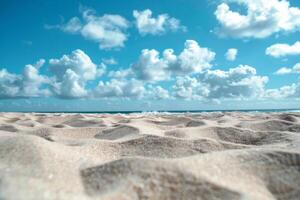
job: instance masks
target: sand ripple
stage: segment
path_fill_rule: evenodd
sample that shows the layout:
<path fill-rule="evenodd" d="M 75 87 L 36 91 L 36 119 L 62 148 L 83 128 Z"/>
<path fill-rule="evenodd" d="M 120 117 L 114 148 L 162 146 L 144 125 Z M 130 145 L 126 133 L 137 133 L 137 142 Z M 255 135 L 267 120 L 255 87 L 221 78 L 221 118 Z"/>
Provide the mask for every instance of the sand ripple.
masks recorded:
<path fill-rule="evenodd" d="M 206 113 L 194 115 L 188 114 L 175 115 L 161 114 L 149 115 L 145 114 L 117 115 L 75 114 L 36 114 L 4 113 L 0 114 L 0 199 L 85 199 L 89 200 L 98 199 L 114 199 L 118 200 L 145 199 L 182 199 L 186 200 L 207 199 L 300 199 L 300 116 L 296 113 L 236 113 Z"/>

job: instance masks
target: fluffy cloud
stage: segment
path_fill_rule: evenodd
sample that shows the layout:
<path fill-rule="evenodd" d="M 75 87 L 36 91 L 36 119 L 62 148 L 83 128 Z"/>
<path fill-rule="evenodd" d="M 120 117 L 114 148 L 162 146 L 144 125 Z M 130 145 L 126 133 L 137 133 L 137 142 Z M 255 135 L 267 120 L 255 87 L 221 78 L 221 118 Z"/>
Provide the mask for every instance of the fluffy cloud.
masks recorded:
<path fill-rule="evenodd" d="M 287 97 L 292 98 L 300 98 L 300 83 L 298 82 L 299 83 L 295 83 L 290 86 L 292 92 L 290 96 Z"/>
<path fill-rule="evenodd" d="M 73 34 L 79 34 L 86 39 L 94 41 L 98 43 L 100 49 L 111 49 L 124 47 L 125 42 L 128 38 L 127 30 L 130 26 L 130 22 L 126 19 L 120 15 L 106 14 L 102 16 L 97 16 L 94 10 L 88 9 L 82 9 L 82 17 L 72 17 L 70 20 L 63 24 L 57 25 L 45 25 L 45 29 L 59 29 L 66 33 Z M 178 19 L 171 17 L 167 14 L 161 14 L 156 17 L 152 17 L 152 11 L 148 9 L 141 11 L 134 10 L 133 15 L 135 19 L 135 23 L 136 27 L 141 35 L 148 35 L 146 34 L 157 35 L 164 34 L 169 31 L 175 32 L 179 30 L 186 31 L 186 27 L 181 25 L 180 21 Z"/>
<path fill-rule="evenodd" d="M 127 35 L 126 31 L 129 27 L 129 23 L 126 19 L 119 15 L 106 14 L 102 16 L 96 16 L 93 10 L 84 10 L 82 16 L 82 20 L 77 17 L 71 18 L 66 24 L 58 25 L 58 28 L 65 32 L 73 34 L 81 34 L 84 38 L 95 41 L 95 42 L 99 43 L 99 49 L 107 49 L 118 48 L 123 47 L 128 35 Z"/>
<path fill-rule="evenodd" d="M 292 68 L 283 67 L 276 71 L 275 74 L 279 75 L 290 74 L 294 73 L 295 74 L 300 73 L 300 63 L 295 64 Z"/>
<path fill-rule="evenodd" d="M 61 30 L 65 32 L 74 34 L 80 32 L 80 31 L 82 28 L 81 20 L 77 17 L 74 17 L 72 18 L 65 24 L 61 26 L 58 27 L 62 29 Z"/>
<path fill-rule="evenodd" d="M 48 96 L 50 93 L 48 89 L 43 87 L 44 85 L 49 83 L 49 79 L 45 76 L 39 74 L 39 68 L 43 66 L 46 60 L 40 59 L 37 63 L 33 65 L 29 64 L 25 66 L 22 74 L 18 75 L 10 73 L 5 69 L 0 69 L 0 98 L 20 98 L 29 97 Z"/>
<path fill-rule="evenodd" d="M 171 54 L 173 51 L 169 54 L 165 54 L 170 64 L 170 69 L 173 70 L 179 74 L 199 73 L 211 67 L 211 63 L 214 59 L 216 54 L 208 49 L 209 48 L 202 48 L 196 41 L 192 40 L 187 40 L 185 43 L 184 47 L 185 47 L 183 51 L 181 52 L 177 58 L 177 60 L 173 60 L 175 58 L 173 54 Z M 178 62 L 173 62 L 176 61 Z"/>
<path fill-rule="evenodd" d="M 176 82 L 174 86 L 173 85 L 174 96 L 180 98 L 190 100 L 200 100 L 208 97 L 209 93 L 208 88 L 197 79 L 198 78 L 187 76 L 180 76 L 176 78 Z"/>
<path fill-rule="evenodd" d="M 53 85 L 53 89 L 56 95 L 57 95 L 62 98 L 79 98 L 86 97 L 88 93 L 86 89 L 85 88 L 85 82 L 81 80 L 80 76 L 76 74 L 73 70 L 69 69 L 68 68 L 63 76 L 62 82 L 55 82 Z"/>
<path fill-rule="evenodd" d="M 125 78 L 133 75 L 133 72 L 131 68 L 127 68 L 129 69 L 122 69 L 115 71 L 110 71 L 108 74 L 108 75 L 110 78 L 123 79 Z"/>
<path fill-rule="evenodd" d="M 158 100 L 163 99 L 170 99 L 172 98 L 168 90 L 165 89 L 160 86 L 147 85 L 146 83 L 135 79 L 118 79 L 114 78 L 110 80 L 105 82 L 104 81 L 100 81 L 97 86 L 94 90 L 93 93 L 93 97 L 96 98 L 130 98 L 139 99 L 143 98 L 148 99 L 154 99 Z"/>
<path fill-rule="evenodd" d="M 9 73 L 6 69 L 1 69 L 0 72 L 0 98 L 11 98 L 19 96 L 20 87 L 19 87 L 21 80 L 20 76 L 18 76 L 14 74 Z"/>
<path fill-rule="evenodd" d="M 138 79 L 144 80 L 147 81 L 158 81 L 165 80 L 169 79 L 170 75 L 170 73 L 168 70 L 168 64 L 165 58 L 160 58 L 159 56 L 159 52 L 153 49 L 152 50 L 144 49 L 141 54 L 139 59 L 132 67 L 134 72 Z"/>
<path fill-rule="evenodd" d="M 228 36 L 239 38 L 264 38 L 278 32 L 289 32 L 298 30 L 300 26 L 300 9 L 296 7 L 291 7 L 287 0 L 243 0 L 229 0 L 226 2 L 232 3 L 234 2 L 247 8 L 247 14 L 245 15 L 235 11 L 231 10 L 229 3 L 223 3 L 218 6 L 215 12 L 216 17 L 221 26 L 219 32 L 221 34 Z"/>
<path fill-rule="evenodd" d="M 36 64 L 29 64 L 24 67 L 22 74 L 19 75 L 10 73 L 5 69 L 0 69 L 0 98 L 21 98 L 36 97 L 55 96 L 61 98 L 76 98 L 91 97 L 93 88 L 87 89 L 86 87 L 89 82 L 94 80 L 105 73 L 105 65 L 101 64 L 98 66 L 94 64 L 88 55 L 81 50 L 77 49 L 69 55 L 64 55 L 58 59 L 50 59 L 47 72 L 48 70 L 53 76 L 40 75 L 39 70 L 45 63 L 44 59 L 39 60 Z"/>
<path fill-rule="evenodd" d="M 48 84 L 50 81 L 48 77 L 39 74 L 39 68 L 43 66 L 45 62 L 45 60 L 44 59 L 40 59 L 35 65 L 26 65 L 23 71 L 22 77 L 22 81 L 20 85 L 22 96 L 27 96 L 31 97 L 38 96 L 50 95 L 50 91 L 47 89 L 41 89 L 41 88 L 44 84 Z"/>
<path fill-rule="evenodd" d="M 229 61 L 234 61 L 235 60 L 238 53 L 238 50 L 234 48 L 229 48 L 231 49 L 228 49 L 225 55 L 225 58 Z"/>
<path fill-rule="evenodd" d="M 292 83 L 294 84 L 284 86 L 277 89 L 270 89 L 266 91 L 266 98 L 280 99 L 287 98 L 300 98 L 300 82 L 296 83 Z"/>
<path fill-rule="evenodd" d="M 148 9 L 142 11 L 133 10 L 133 15 L 135 18 L 135 24 L 138 30 L 141 35 L 145 35 L 149 34 L 153 35 L 157 35 L 166 33 L 168 31 L 175 31 L 180 29 L 182 30 L 186 30 L 186 28 L 180 24 L 180 22 L 178 19 L 171 17 L 167 14 L 163 14 L 159 15 L 155 18 L 156 17 L 152 17 L 152 11 Z"/>
<path fill-rule="evenodd" d="M 267 77 L 257 75 L 256 69 L 246 65 L 242 65 L 225 71 L 211 68 L 210 61 L 214 58 L 214 53 L 205 48 L 201 48 L 195 41 L 187 41 L 184 50 L 176 56 L 171 49 L 164 50 L 161 58 L 156 50 L 145 50 L 138 62 L 131 67 L 123 70 L 115 71 L 109 71 L 107 79 L 98 80 L 104 72 L 105 68 L 104 64 L 97 65 L 81 50 L 76 50 L 68 55 L 64 55 L 58 59 L 50 59 L 48 65 L 48 71 L 52 73 L 47 76 L 40 73 L 40 69 L 45 64 L 45 60 L 41 59 L 35 64 L 27 64 L 21 74 L 14 74 L 9 72 L 5 69 L 0 69 L 0 98 L 23 98 L 52 96 L 60 98 L 120 98 L 171 99 L 176 98 L 208 101 L 228 99 L 293 98 L 300 98 L 300 82 L 278 88 L 272 89 L 266 89 L 265 86 L 268 81 Z M 156 83 L 156 81 L 170 79 L 169 84 L 174 84 L 169 91 Z M 292 68 L 286 68 L 287 73 L 300 73 L 299 63 Z M 202 61 L 207 60 L 207 56 L 201 57 L 203 54 L 210 55 L 207 63 Z M 93 86 L 97 80 L 98 85 Z"/>
<path fill-rule="evenodd" d="M 62 79 L 67 69 L 70 69 L 81 76 L 81 79 L 86 80 L 92 80 L 102 73 L 103 73 L 103 69 L 101 68 L 97 68 L 97 65 L 93 63 L 89 56 L 79 49 L 73 51 L 70 55 L 64 55 L 59 59 L 50 59 L 49 62 L 49 70 L 60 80 Z"/>
<path fill-rule="evenodd" d="M 257 76 L 255 68 L 248 66 L 238 66 L 240 67 L 230 69 L 229 71 L 224 71 L 218 70 L 210 71 L 204 75 L 204 82 L 209 85 L 209 97 L 217 99 L 222 98 L 248 98 L 259 97 L 263 96 L 264 87 L 268 80 L 268 78 L 264 76 Z"/>
<path fill-rule="evenodd" d="M 106 82 L 100 81 L 97 87 L 95 88 L 94 93 L 94 97 L 98 98 L 102 98 L 107 97 L 107 98 L 112 97 L 134 98 L 140 98 L 144 95 L 145 91 L 145 89 L 143 83 L 139 81 L 133 79 L 131 80 L 123 80 L 113 79 L 111 80 Z"/>
<path fill-rule="evenodd" d="M 65 98 L 74 98 L 85 97 L 88 93 L 85 88 L 88 81 L 94 80 L 105 72 L 105 65 L 101 64 L 98 68 L 97 65 L 93 63 L 89 56 L 79 49 L 73 51 L 70 55 L 64 55 L 59 59 L 50 59 L 49 64 L 49 71 L 53 73 L 55 78 L 53 85 L 53 89 L 54 93 L 60 97 Z"/>
<path fill-rule="evenodd" d="M 167 49 L 163 51 L 162 57 L 160 57 L 159 52 L 153 49 L 152 50 L 146 49 L 142 50 L 142 52 L 138 61 L 132 65 L 132 70 L 138 79 L 151 82 L 167 80 L 173 75 L 184 75 L 188 74 L 199 73 L 210 68 L 211 64 L 215 57 L 215 53 L 211 51 L 207 48 L 202 48 L 196 41 L 192 40 L 187 40 L 185 43 L 185 48 L 178 56 L 174 54 L 174 50 L 170 49 Z"/>
<path fill-rule="evenodd" d="M 39 74 L 39 69 L 44 65 L 45 61 L 44 59 L 39 60 L 36 64 L 29 64 L 24 67 L 23 73 L 19 75 L 10 73 L 5 69 L 0 69 L 0 98 L 22 98 L 35 97 L 56 96 L 60 98 L 77 98 L 88 97 L 90 92 L 86 88 L 87 83 L 95 79 L 103 74 L 105 69 L 105 65 L 98 66 L 92 62 L 89 56 L 84 53 L 83 51 L 78 49 L 74 51 L 69 55 L 64 55 L 59 59 L 50 59 L 48 69 L 53 75 L 51 77 Z"/>
<path fill-rule="evenodd" d="M 215 70 L 210 70 L 195 77 L 189 77 L 189 76 L 177 78 L 176 84 L 173 87 L 176 96 L 187 99 L 213 99 L 236 98 L 246 98 L 263 97 L 264 93 L 264 88 L 269 78 L 262 76 L 257 76 L 255 68 L 248 66 L 240 66 L 238 67 L 229 69 L 229 71 Z"/>
<path fill-rule="evenodd" d="M 294 45 L 284 44 L 275 44 L 271 46 L 266 49 L 266 55 L 268 55 L 277 58 L 283 57 L 291 55 L 300 55 L 300 42 L 298 41 L 293 44 Z"/>
<path fill-rule="evenodd" d="M 146 90 L 149 90 L 148 95 L 149 98 L 152 99 L 170 99 L 171 97 L 168 90 L 165 89 L 160 86 L 152 87 L 154 86 L 148 86 L 150 87 Z"/>

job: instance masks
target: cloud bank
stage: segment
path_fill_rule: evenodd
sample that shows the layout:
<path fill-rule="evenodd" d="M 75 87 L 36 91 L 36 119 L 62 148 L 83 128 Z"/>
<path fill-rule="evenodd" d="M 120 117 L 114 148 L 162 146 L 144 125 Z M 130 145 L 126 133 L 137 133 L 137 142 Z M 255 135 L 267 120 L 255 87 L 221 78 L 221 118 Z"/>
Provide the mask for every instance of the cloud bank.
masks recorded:
<path fill-rule="evenodd" d="M 79 49 L 73 51 L 69 54 L 63 55 L 59 58 L 53 58 L 46 62 L 43 58 L 34 64 L 25 65 L 22 74 L 14 74 L 5 69 L 0 70 L 0 99 L 17 98 L 48 97 L 53 97 L 66 99 L 87 98 L 115 98 L 138 99 L 180 99 L 206 101 L 220 101 L 224 99 L 254 99 L 277 98 L 300 98 L 300 82 L 295 83 L 278 88 L 271 89 L 267 89 L 268 77 L 259 75 L 254 67 L 246 65 L 241 65 L 226 70 L 214 69 L 213 64 L 216 53 L 193 40 L 187 40 L 184 45 L 183 50 L 176 55 L 173 49 L 164 49 L 161 56 L 159 51 L 146 49 L 142 50 L 140 55 L 136 61 L 126 68 L 118 71 L 109 70 L 104 62 L 96 64 L 85 52 Z M 278 70 L 277 74 L 300 73 L 300 68 L 298 63 L 293 67 Z M 101 59 L 109 64 L 116 64 L 114 60 Z M 41 74 L 40 69 L 46 67 L 47 74 Z"/>

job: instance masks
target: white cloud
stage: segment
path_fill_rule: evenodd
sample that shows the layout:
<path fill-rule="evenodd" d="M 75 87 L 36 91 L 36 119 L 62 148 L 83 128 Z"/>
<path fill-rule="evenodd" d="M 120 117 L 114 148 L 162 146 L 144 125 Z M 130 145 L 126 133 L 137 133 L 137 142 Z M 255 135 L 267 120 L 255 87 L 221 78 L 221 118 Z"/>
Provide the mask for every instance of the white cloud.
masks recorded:
<path fill-rule="evenodd" d="M 127 35 L 124 31 L 129 27 L 127 20 L 121 16 L 117 15 L 109 15 L 107 14 L 101 17 L 98 17 L 91 15 L 86 16 L 85 18 L 87 22 L 83 27 L 81 31 L 81 33 L 85 38 L 93 40 L 100 43 L 99 44 L 100 49 L 109 49 L 119 47 L 123 47 L 124 43 L 127 39 Z"/>
<path fill-rule="evenodd" d="M 156 86 L 156 87 L 151 86 L 149 89 L 150 92 L 148 94 L 150 99 L 170 99 L 171 97 L 168 90 L 165 89 L 160 86 Z"/>
<path fill-rule="evenodd" d="M 287 98 L 300 98 L 300 83 L 299 81 L 296 83 L 294 83 L 290 85 L 283 86 L 277 89 L 270 89 L 266 91 L 266 98 L 280 99 Z"/>
<path fill-rule="evenodd" d="M 92 62 L 89 56 L 85 54 L 82 50 L 77 49 L 69 55 L 64 55 L 59 59 L 50 59 L 48 69 L 54 76 L 50 77 L 39 74 L 39 69 L 45 64 L 45 60 L 41 59 L 34 65 L 29 64 L 25 66 L 22 75 L 10 74 L 5 68 L 0 71 L 0 98 L 19 98 L 36 97 L 55 96 L 61 98 L 78 98 L 89 97 L 90 91 L 86 89 L 88 82 L 94 80 L 98 77 L 103 75 L 106 67 L 103 63 L 98 66 Z"/>
<path fill-rule="evenodd" d="M 6 69 L 1 69 L 0 72 L 0 98 L 10 98 L 17 97 L 19 94 L 20 89 L 19 85 L 21 80 L 20 76 L 18 76 L 14 74 L 9 73 Z"/>
<path fill-rule="evenodd" d="M 268 78 L 264 76 L 256 76 L 256 69 L 250 66 L 245 65 L 241 65 L 241 66 L 234 68 L 229 69 L 229 71 L 224 71 L 218 70 L 210 71 L 204 75 L 204 82 L 208 84 L 210 89 L 209 97 L 217 99 L 222 98 L 248 98 L 259 97 L 263 96 L 264 88 L 265 84 L 268 82 Z"/>
<path fill-rule="evenodd" d="M 100 81 L 94 91 L 94 97 L 99 98 L 103 98 L 107 97 L 107 98 L 111 97 L 136 98 L 140 98 L 144 95 L 145 91 L 145 89 L 143 83 L 139 81 L 133 79 L 131 80 L 124 80 L 112 79 L 106 82 Z"/>
<path fill-rule="evenodd" d="M 49 70 L 55 75 L 58 80 L 62 80 L 64 75 L 67 70 L 67 69 L 71 69 L 73 71 L 77 74 L 80 75 L 81 79 L 86 80 L 91 80 L 95 79 L 97 75 L 97 71 L 102 69 L 97 68 L 97 65 L 93 63 L 89 56 L 79 49 L 73 51 L 70 55 L 64 55 L 59 59 L 50 59 L 49 62 Z"/>
<path fill-rule="evenodd" d="M 275 33 L 297 31 L 300 26 L 300 9 L 296 7 L 291 7 L 287 0 L 243 0 L 229 0 L 224 3 L 220 4 L 215 12 L 216 17 L 221 26 L 218 33 L 225 36 L 229 36 L 239 38 L 264 38 L 269 36 Z M 247 14 L 242 14 L 231 9 L 229 3 L 236 3 L 242 6 L 245 6 L 247 10 Z"/>
<path fill-rule="evenodd" d="M 300 82 L 295 83 L 278 88 L 270 89 L 265 88 L 268 81 L 268 77 L 257 75 L 256 69 L 250 66 L 242 65 L 225 71 L 216 69 L 211 69 L 210 63 L 203 63 L 203 58 L 199 58 L 204 54 L 211 55 L 209 60 L 213 59 L 214 53 L 205 48 L 201 48 L 195 41 L 187 41 L 184 50 L 176 56 L 171 48 L 164 51 L 161 58 L 156 50 L 148 50 L 142 53 L 138 66 L 145 69 L 137 69 L 133 66 L 123 70 L 108 72 L 108 80 L 98 80 L 99 76 L 103 74 L 105 69 L 105 65 L 101 64 L 97 66 L 82 50 L 76 50 L 68 55 L 64 55 L 58 59 L 50 59 L 48 67 L 53 76 L 47 76 L 40 73 L 40 69 L 45 64 L 45 60 L 41 59 L 36 64 L 29 64 L 25 66 L 21 74 L 16 74 L 10 73 L 5 69 L 0 69 L 0 98 L 23 98 L 52 96 L 60 98 L 116 98 L 171 99 L 178 98 L 205 101 L 219 101 L 223 99 L 249 99 L 294 98 L 300 98 Z M 176 78 L 173 86 L 168 90 L 153 82 L 164 80 L 162 77 L 167 77 L 173 84 L 173 78 Z M 300 64 L 296 64 L 294 67 L 283 70 L 277 74 L 292 73 L 300 73 Z M 98 85 L 94 86 L 93 81 L 97 81 Z"/>
<path fill-rule="evenodd" d="M 115 61 L 115 59 L 111 57 L 112 58 L 103 58 L 102 61 L 104 64 L 111 65 L 117 65 L 118 63 L 116 59 Z"/>
<path fill-rule="evenodd" d="M 295 64 L 292 68 L 283 67 L 276 71 L 275 74 L 280 75 L 291 74 L 295 74 L 300 73 L 300 63 Z"/>
<path fill-rule="evenodd" d="M 206 72 L 202 73 L 195 77 L 178 77 L 176 83 L 173 87 L 176 96 L 187 99 L 213 99 L 236 98 L 258 98 L 263 97 L 264 93 L 264 88 L 269 78 L 262 76 L 257 76 L 255 68 L 248 66 L 241 66 L 234 68 L 229 69 L 229 71 L 215 70 L 209 70 Z"/>
<path fill-rule="evenodd" d="M 144 49 L 141 54 L 139 60 L 132 67 L 132 69 L 137 77 L 139 79 L 147 81 L 159 81 L 166 80 L 170 78 L 170 73 L 168 70 L 168 64 L 164 59 L 159 57 L 159 52 L 153 49 L 152 50 Z"/>
<path fill-rule="evenodd" d="M 71 33 L 75 34 L 73 33 L 78 33 L 82 28 L 82 24 L 79 18 L 78 17 L 74 17 L 70 19 L 67 23 L 60 26 L 61 30 L 65 32 Z"/>
<path fill-rule="evenodd" d="M 204 48 L 199 45 L 196 41 L 192 40 L 187 40 L 184 45 L 185 47 L 183 51 L 179 54 L 177 61 L 177 63 L 172 63 L 173 60 L 169 58 L 169 62 L 171 66 L 171 69 L 176 71 L 180 74 L 193 73 L 198 73 L 210 68 L 211 67 L 211 63 L 214 59 L 216 54 L 207 48 Z"/>
<path fill-rule="evenodd" d="M 116 49 L 124 47 L 129 35 L 127 31 L 130 26 L 130 22 L 126 19 L 120 15 L 109 14 L 105 14 L 102 16 L 97 16 L 94 10 L 88 9 L 82 9 L 82 17 L 73 17 L 65 23 L 57 25 L 45 25 L 45 29 L 59 29 L 64 32 L 72 34 L 79 34 L 86 39 L 94 41 L 99 44 L 99 48 L 107 50 L 112 49 Z M 179 30 L 186 31 L 186 27 L 181 25 L 180 20 L 169 16 L 168 14 L 161 14 L 156 17 L 152 17 L 152 11 L 148 9 L 141 11 L 134 10 L 133 15 L 135 19 L 135 23 L 136 27 L 141 35 L 148 35 L 146 34 L 157 35 L 164 34 L 169 31 L 175 32 Z"/>
<path fill-rule="evenodd" d="M 38 97 L 55 96 L 61 98 L 78 98 L 89 97 L 91 92 L 86 87 L 89 81 L 93 81 L 94 80 L 105 72 L 105 65 L 101 64 L 98 66 L 92 62 L 89 56 L 84 53 L 83 51 L 78 49 L 74 51 L 69 55 L 64 55 L 59 59 L 50 59 L 49 62 L 48 69 L 54 76 L 50 77 L 39 73 L 39 69 L 45 64 L 45 60 L 41 59 L 33 65 L 29 64 L 24 67 L 23 73 L 19 75 L 10 73 L 5 69 L 0 69 L 0 98 L 19 98 Z"/>
<path fill-rule="evenodd" d="M 187 76 L 180 76 L 176 78 L 176 82 L 174 86 L 173 87 L 174 95 L 175 97 L 189 100 L 200 100 L 208 97 L 209 93 L 208 88 L 197 79 L 198 78 Z"/>
<path fill-rule="evenodd" d="M 72 69 L 67 69 L 63 76 L 63 78 L 62 82 L 55 82 L 53 86 L 54 87 L 53 89 L 56 94 L 57 95 L 62 98 L 81 98 L 87 96 L 87 91 L 85 88 L 85 82 L 84 82 L 81 80 L 79 75 L 75 73 Z"/>
<path fill-rule="evenodd" d="M 289 74 L 293 71 L 292 70 L 291 68 L 283 67 L 279 69 L 274 73 L 278 75 Z"/>
<path fill-rule="evenodd" d="M 207 48 L 202 48 L 196 41 L 192 40 L 187 40 L 185 43 L 185 48 L 178 56 L 174 54 L 174 49 L 167 49 L 163 51 L 163 55 L 161 58 L 158 51 L 153 49 L 152 50 L 144 49 L 141 54 L 139 60 L 133 64 L 132 69 L 138 79 L 151 82 L 167 80 L 173 75 L 184 75 L 188 74 L 199 73 L 210 68 L 211 64 L 215 57 L 215 53 L 211 51 Z"/>
<path fill-rule="evenodd" d="M 49 70 L 54 74 L 55 78 L 53 85 L 53 89 L 54 93 L 60 97 L 65 98 L 77 98 L 86 96 L 87 94 L 85 87 L 88 81 L 94 80 L 105 72 L 105 65 L 99 65 L 97 68 L 97 65 L 93 63 L 89 56 L 79 49 L 73 51 L 70 55 L 64 55 L 59 59 L 50 59 L 49 64 Z"/>
<path fill-rule="evenodd" d="M 50 81 L 48 77 L 39 74 L 39 68 L 40 68 L 44 65 L 45 61 L 44 59 L 40 59 L 35 65 L 29 65 L 31 64 L 26 65 L 23 71 L 22 78 L 22 82 L 20 85 L 21 90 L 20 93 L 24 96 L 28 97 L 41 96 L 46 96 L 50 95 L 50 91 L 47 89 L 41 89 L 42 85 L 44 84 L 48 84 Z"/>
<path fill-rule="evenodd" d="M 232 61 L 236 60 L 236 57 L 238 53 L 238 50 L 234 48 L 229 48 L 231 49 L 228 49 L 225 55 L 225 57 L 228 61 Z"/>
<path fill-rule="evenodd" d="M 45 62 L 45 59 L 40 59 L 37 63 L 33 65 L 29 64 L 25 66 L 22 74 L 18 75 L 10 73 L 5 69 L 0 69 L 0 98 L 19 98 L 30 97 L 47 96 L 51 94 L 47 88 L 42 88 L 44 85 L 49 83 L 48 77 L 39 74 L 39 68 L 42 67 Z"/>
<path fill-rule="evenodd" d="M 294 45 L 284 44 L 275 44 L 271 46 L 266 49 L 266 55 L 268 55 L 277 58 L 283 57 L 291 55 L 300 55 L 300 42 L 298 41 L 293 44 Z"/>
<path fill-rule="evenodd" d="M 97 86 L 93 91 L 93 97 L 96 98 L 111 98 L 142 99 L 140 98 L 149 99 L 153 99 L 157 100 L 164 99 L 170 99 L 172 98 L 168 90 L 165 89 L 160 86 L 147 85 L 145 82 L 134 79 L 118 79 L 114 78 L 107 81 L 99 81 L 98 85 Z"/>
<path fill-rule="evenodd" d="M 152 17 L 152 11 L 148 9 L 141 11 L 134 10 L 133 13 L 134 18 L 135 16 L 135 24 L 138 30 L 141 35 L 145 35 L 149 34 L 153 35 L 157 35 L 166 33 L 168 31 L 175 31 L 180 29 L 182 30 L 186 30 L 186 28 L 180 24 L 180 22 L 178 19 L 171 17 L 167 14 L 163 14 L 159 15 L 155 18 L 156 17 Z"/>
<path fill-rule="evenodd" d="M 288 96 L 291 98 L 300 98 L 300 83 L 298 82 L 299 83 L 295 83 L 290 86 L 291 87 L 293 92 L 292 95 Z"/>
<path fill-rule="evenodd" d="M 127 68 L 129 69 L 122 69 L 115 71 L 110 71 L 108 74 L 109 77 L 118 79 L 122 79 L 133 75 L 133 72 L 131 68 Z"/>
<path fill-rule="evenodd" d="M 271 89 L 267 90 L 265 96 L 267 97 L 265 98 L 278 99 L 285 98 L 293 96 L 293 95 L 295 92 L 295 85 L 290 85 L 292 86 L 284 86 L 278 89 Z"/>
<path fill-rule="evenodd" d="M 106 14 L 102 16 L 96 16 L 93 10 L 84 10 L 82 13 L 82 21 L 77 17 L 72 18 L 65 24 L 53 26 L 46 26 L 46 28 L 58 28 L 65 32 L 75 34 L 81 34 L 85 38 L 99 43 L 99 49 L 110 49 L 123 47 L 126 40 L 128 36 L 126 32 L 129 26 L 129 22 L 126 19 L 119 15 Z"/>

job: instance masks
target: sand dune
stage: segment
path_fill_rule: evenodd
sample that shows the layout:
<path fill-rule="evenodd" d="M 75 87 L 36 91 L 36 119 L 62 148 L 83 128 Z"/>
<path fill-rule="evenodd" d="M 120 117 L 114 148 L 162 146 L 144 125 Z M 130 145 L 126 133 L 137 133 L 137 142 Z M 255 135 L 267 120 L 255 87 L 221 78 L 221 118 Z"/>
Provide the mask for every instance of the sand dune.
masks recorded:
<path fill-rule="evenodd" d="M 151 199 L 181 199 L 185 200 L 208 199 L 299 199 L 300 195 L 300 115 L 296 113 L 227 113 L 218 112 L 198 114 L 160 114 L 154 113 L 122 115 L 118 114 L 56 114 L 0 113 L 0 199 L 9 199 L 13 200 L 24 199 L 85 199 L 90 200 L 99 199 L 112 200 Z"/>

